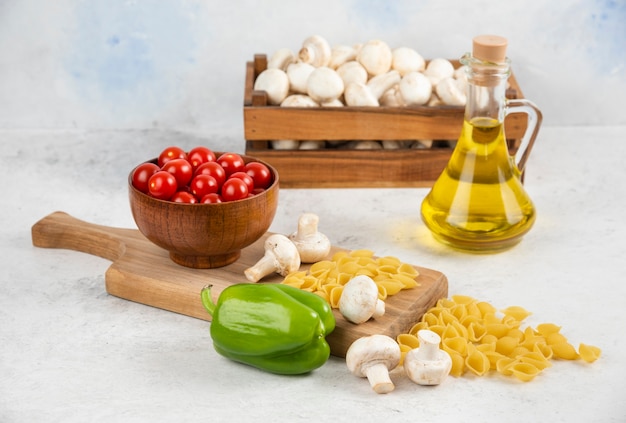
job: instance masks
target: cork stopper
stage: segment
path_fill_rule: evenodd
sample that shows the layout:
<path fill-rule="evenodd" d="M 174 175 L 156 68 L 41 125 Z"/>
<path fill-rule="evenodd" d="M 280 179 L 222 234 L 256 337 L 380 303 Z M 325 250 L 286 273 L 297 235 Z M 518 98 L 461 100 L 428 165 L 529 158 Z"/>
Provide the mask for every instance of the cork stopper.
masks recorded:
<path fill-rule="evenodd" d="M 485 62 L 497 63 L 501 63 L 505 62 L 506 58 L 507 39 L 506 38 L 494 35 L 481 35 L 475 37 L 473 40 L 473 57 Z"/>

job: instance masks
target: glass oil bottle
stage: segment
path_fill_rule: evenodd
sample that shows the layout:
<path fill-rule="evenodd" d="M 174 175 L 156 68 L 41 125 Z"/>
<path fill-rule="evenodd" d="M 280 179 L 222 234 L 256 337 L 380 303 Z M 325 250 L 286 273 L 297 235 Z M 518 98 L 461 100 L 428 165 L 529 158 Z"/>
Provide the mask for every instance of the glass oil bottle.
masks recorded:
<path fill-rule="evenodd" d="M 536 217 L 535 208 L 522 183 L 522 173 L 542 121 L 541 111 L 530 101 L 523 99 L 510 100 L 505 98 L 507 82 L 510 72 L 510 61 L 506 56 L 507 39 L 489 34 L 473 38 L 473 52 L 465 54 L 460 61 L 465 67 L 468 79 L 467 98 L 462 131 L 448 164 L 422 203 L 421 210 L 422 219 L 436 239 L 455 248 L 480 253 L 504 250 L 516 245 L 532 227 Z M 528 115 L 528 124 L 517 153 L 513 156 L 509 152 L 504 131 L 504 118 L 511 113 L 524 113 Z"/>

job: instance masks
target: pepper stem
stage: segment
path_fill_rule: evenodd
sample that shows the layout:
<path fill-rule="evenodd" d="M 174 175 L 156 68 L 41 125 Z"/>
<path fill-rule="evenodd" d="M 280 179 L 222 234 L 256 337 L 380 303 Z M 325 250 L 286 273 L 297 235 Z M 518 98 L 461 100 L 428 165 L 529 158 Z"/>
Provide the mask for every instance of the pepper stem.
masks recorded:
<path fill-rule="evenodd" d="M 213 316 L 214 311 L 216 306 L 212 299 L 211 292 L 212 285 L 210 284 L 202 288 L 201 293 L 201 297 L 202 303 L 205 308 L 209 314 L 209 315 Z"/>

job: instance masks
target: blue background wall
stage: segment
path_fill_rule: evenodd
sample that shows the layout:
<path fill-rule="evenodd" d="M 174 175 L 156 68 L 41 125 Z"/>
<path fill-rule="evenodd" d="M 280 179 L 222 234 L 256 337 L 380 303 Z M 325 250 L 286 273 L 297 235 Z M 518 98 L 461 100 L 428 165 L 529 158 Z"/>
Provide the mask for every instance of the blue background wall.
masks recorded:
<path fill-rule="evenodd" d="M 245 64 L 256 53 L 271 53 L 284 46 L 297 51 L 304 37 L 320 33 L 333 44 L 354 44 L 378 37 L 393 47 L 408 45 L 418 50 L 426 58 L 442 57 L 457 58 L 470 49 L 472 36 L 491 32 L 509 38 L 508 54 L 513 62 L 513 69 L 526 97 L 535 101 L 544 113 L 544 125 L 601 125 L 626 124 L 626 0 L 589 0 L 496 2 L 492 0 L 320 0 L 313 2 L 274 0 L 176 0 L 88 0 L 0 0 L 0 129 L 79 128 L 165 128 L 199 132 L 226 129 L 241 133 Z"/>

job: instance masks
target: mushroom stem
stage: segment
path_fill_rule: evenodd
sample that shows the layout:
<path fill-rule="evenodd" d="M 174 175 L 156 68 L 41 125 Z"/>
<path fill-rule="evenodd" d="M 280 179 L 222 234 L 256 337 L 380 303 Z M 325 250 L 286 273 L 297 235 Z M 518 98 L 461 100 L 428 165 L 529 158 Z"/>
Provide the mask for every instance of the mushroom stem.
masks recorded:
<path fill-rule="evenodd" d="M 387 367 L 384 363 L 379 362 L 368 367 L 365 371 L 366 376 L 372 388 L 376 393 L 381 394 L 389 393 L 395 389 L 395 386 L 391 380 L 389 375 L 389 371 Z"/>
<path fill-rule="evenodd" d="M 264 244 L 265 253 L 261 259 L 251 267 L 244 270 L 244 274 L 249 281 L 256 282 L 273 272 L 277 273 L 284 276 L 298 269 L 301 263 L 300 256 L 296 247 L 286 236 L 279 234 L 273 234 L 267 238 Z"/>
<path fill-rule="evenodd" d="M 312 213 L 305 213 L 300 216 L 298 223 L 298 234 L 302 237 L 310 236 L 314 235 L 318 233 L 318 229 L 319 217 Z"/>
<path fill-rule="evenodd" d="M 266 253 L 255 265 L 245 270 L 244 273 L 247 279 L 252 282 L 257 282 L 266 276 L 276 271 L 277 267 L 276 258 L 271 254 Z"/>

